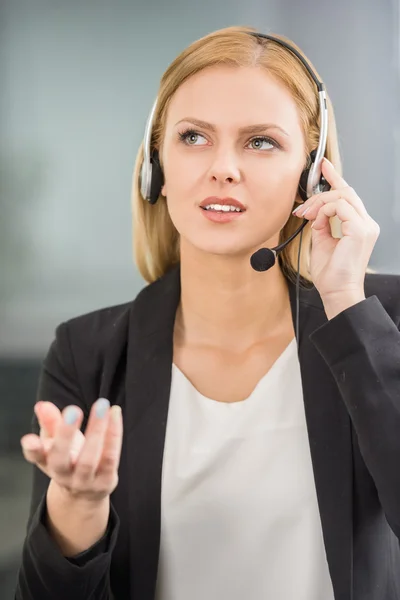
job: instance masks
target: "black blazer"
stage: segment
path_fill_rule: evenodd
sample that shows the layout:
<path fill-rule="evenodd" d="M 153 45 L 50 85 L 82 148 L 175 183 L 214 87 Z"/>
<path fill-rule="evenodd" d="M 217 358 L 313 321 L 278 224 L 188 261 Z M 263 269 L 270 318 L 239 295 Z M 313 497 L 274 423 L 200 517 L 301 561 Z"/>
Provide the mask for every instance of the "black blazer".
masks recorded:
<path fill-rule="evenodd" d="M 154 600 L 159 550 L 162 460 L 169 400 L 173 351 L 173 326 L 180 295 L 180 269 L 176 266 L 160 280 L 144 288 L 132 302 L 83 315 L 60 325 L 44 363 L 37 398 L 54 402 L 61 408 L 72 403 L 79 405 L 87 416 L 91 404 L 100 396 L 123 406 L 124 436 L 118 485 L 113 494 L 108 532 L 95 546 L 73 559 L 64 558 L 48 534 L 45 525 L 45 495 L 49 480 L 35 466 L 31 511 L 18 579 L 16 599 L 26 600 Z M 306 416 L 315 481 L 326 552 L 336 600 L 400 600 L 400 275 L 366 274 L 365 299 L 328 321 L 317 289 L 300 289 L 300 344 L 299 355 Z M 295 286 L 288 281 L 293 320 L 295 325 Z M 34 416 L 33 431 L 39 430 Z"/>

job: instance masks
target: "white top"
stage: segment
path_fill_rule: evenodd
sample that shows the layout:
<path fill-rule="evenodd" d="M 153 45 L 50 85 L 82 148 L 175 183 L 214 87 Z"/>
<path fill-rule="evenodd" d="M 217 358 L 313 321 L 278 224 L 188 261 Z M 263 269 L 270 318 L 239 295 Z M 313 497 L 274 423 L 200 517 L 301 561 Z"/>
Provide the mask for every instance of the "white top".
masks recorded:
<path fill-rule="evenodd" d="M 170 401 L 163 462 L 161 504 L 161 543 L 156 600 L 334 600 L 323 539 L 306 424 L 296 339 L 294 338 L 245 401 L 232 403 L 217 402 L 200 394 L 180 370 L 173 363 Z"/>

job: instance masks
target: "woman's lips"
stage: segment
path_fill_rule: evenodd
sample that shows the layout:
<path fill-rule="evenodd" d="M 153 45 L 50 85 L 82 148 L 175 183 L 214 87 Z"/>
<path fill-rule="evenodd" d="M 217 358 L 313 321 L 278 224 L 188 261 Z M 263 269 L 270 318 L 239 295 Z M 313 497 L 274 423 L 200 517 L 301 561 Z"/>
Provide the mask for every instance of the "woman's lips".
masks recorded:
<path fill-rule="evenodd" d="M 208 197 L 202 201 L 200 205 L 202 208 L 206 208 L 207 206 L 214 205 L 233 206 L 240 209 L 243 213 L 246 209 L 244 205 L 240 201 L 235 198 L 229 197 L 222 198 L 216 197 Z"/>
<path fill-rule="evenodd" d="M 243 215 L 245 211 L 241 212 L 235 211 L 217 211 L 210 209 L 208 210 L 204 208 L 200 207 L 200 209 L 206 218 L 211 221 L 218 223 L 225 223 L 233 221 L 239 218 Z"/>

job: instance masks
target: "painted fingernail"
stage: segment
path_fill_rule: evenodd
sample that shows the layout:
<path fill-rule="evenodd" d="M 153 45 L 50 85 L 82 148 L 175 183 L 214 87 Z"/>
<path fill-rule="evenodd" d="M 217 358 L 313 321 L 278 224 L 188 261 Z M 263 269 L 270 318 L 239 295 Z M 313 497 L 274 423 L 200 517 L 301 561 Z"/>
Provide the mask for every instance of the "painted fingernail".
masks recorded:
<path fill-rule="evenodd" d="M 108 399 L 104 398 L 97 399 L 95 411 L 96 417 L 101 419 L 104 418 L 110 405 L 110 403 Z"/>
<path fill-rule="evenodd" d="M 111 416 L 113 421 L 117 423 L 121 417 L 121 407 L 118 405 L 113 405 L 110 411 Z"/>
<path fill-rule="evenodd" d="M 303 217 L 311 207 L 312 206 L 309 206 L 303 210 L 301 210 L 298 212 L 294 212 L 295 216 L 299 217 Z M 303 209 L 303 207 L 299 207 L 301 208 Z"/>
<path fill-rule="evenodd" d="M 66 409 L 63 416 L 64 421 L 67 425 L 71 425 L 75 424 L 78 418 L 79 414 L 77 409 L 73 406 L 70 406 L 66 408 Z"/>
<path fill-rule="evenodd" d="M 294 214 L 300 209 L 303 207 L 303 204 L 300 205 L 295 209 L 292 211 L 292 214 Z"/>

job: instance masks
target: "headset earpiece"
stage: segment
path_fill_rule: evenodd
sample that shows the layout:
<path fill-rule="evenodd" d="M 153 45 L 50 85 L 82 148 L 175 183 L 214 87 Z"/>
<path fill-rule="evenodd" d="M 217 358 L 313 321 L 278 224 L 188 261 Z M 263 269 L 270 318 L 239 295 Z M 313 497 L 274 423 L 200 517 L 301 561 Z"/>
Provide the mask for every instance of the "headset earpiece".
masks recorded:
<path fill-rule="evenodd" d="M 150 197 L 147 198 L 150 204 L 155 204 L 160 196 L 164 180 L 163 172 L 161 167 L 160 162 L 158 150 L 154 149 L 152 152 L 150 161 L 151 161 Z"/>
<path fill-rule="evenodd" d="M 307 200 L 307 187 L 309 172 L 310 168 L 304 169 L 301 175 L 298 190 L 298 192 L 301 198 L 304 202 Z"/>
<path fill-rule="evenodd" d="M 306 201 L 308 198 L 307 194 L 308 180 L 311 169 L 315 159 L 316 154 L 316 150 L 310 151 L 309 160 L 309 166 L 304 169 L 302 173 L 300 178 L 298 191 L 300 196 L 303 201 Z"/>
<path fill-rule="evenodd" d="M 317 149 L 310 152 L 310 163 L 308 167 L 304 169 L 301 175 L 299 183 L 298 192 L 302 200 L 305 201 L 310 197 L 307 194 L 308 182 L 311 170 L 314 163 L 317 152 Z M 329 191 L 330 187 L 331 187 L 321 173 L 319 184 L 320 191 Z"/>
<path fill-rule="evenodd" d="M 140 183 L 141 193 L 144 199 L 148 201 L 152 205 L 156 203 L 161 193 L 161 191 L 164 181 L 164 177 L 160 163 L 158 150 L 154 149 L 151 153 L 149 163 L 144 158 L 140 175 Z"/>

